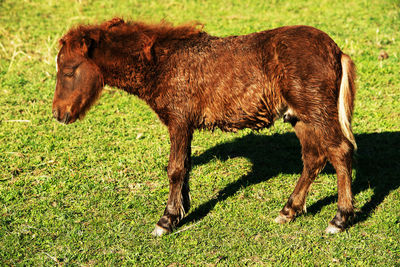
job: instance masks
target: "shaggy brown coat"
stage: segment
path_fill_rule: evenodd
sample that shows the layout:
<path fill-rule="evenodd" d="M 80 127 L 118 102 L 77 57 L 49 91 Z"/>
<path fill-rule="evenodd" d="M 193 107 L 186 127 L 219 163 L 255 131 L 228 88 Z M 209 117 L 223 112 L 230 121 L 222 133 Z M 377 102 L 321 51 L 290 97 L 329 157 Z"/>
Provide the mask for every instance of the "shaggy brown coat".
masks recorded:
<path fill-rule="evenodd" d="M 337 232 L 343 230 L 353 213 L 351 185 L 352 157 L 356 144 L 351 129 L 351 121 L 355 91 L 355 68 L 351 60 L 326 33 L 308 26 L 289 26 L 242 36 L 215 37 L 191 25 L 174 27 L 166 23 L 152 25 L 136 22 L 125 22 L 121 19 L 116 18 L 99 25 L 80 26 L 72 29 L 60 40 L 61 48 L 57 59 L 58 73 L 53 105 L 53 115 L 61 122 L 70 123 L 83 116 L 99 95 L 104 84 L 120 88 L 141 98 L 156 112 L 160 119 L 168 128 L 170 134 L 171 148 L 168 172 L 170 191 L 164 214 L 158 222 L 154 233 L 158 235 L 172 231 L 190 207 L 189 178 L 192 134 L 195 129 L 213 129 L 217 127 L 228 132 L 245 128 L 260 129 L 272 126 L 275 120 L 283 116 L 284 120 L 292 124 L 301 143 L 304 169 L 294 191 L 275 221 L 282 223 L 293 220 L 296 215 L 305 211 L 305 199 L 311 184 L 328 159 L 337 171 L 338 181 L 338 212 L 328 227 L 327 232 Z"/>

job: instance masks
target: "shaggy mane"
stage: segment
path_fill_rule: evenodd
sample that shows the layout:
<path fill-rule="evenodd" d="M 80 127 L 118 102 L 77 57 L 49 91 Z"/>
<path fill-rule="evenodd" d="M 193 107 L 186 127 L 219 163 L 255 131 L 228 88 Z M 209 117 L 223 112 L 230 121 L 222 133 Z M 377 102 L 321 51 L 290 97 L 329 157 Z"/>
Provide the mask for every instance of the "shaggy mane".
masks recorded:
<path fill-rule="evenodd" d="M 81 49 L 86 41 L 91 40 L 97 42 L 103 39 L 109 39 L 110 35 L 126 35 L 135 34 L 151 44 L 152 45 L 156 42 L 160 42 L 168 40 L 180 40 L 190 38 L 203 32 L 203 24 L 195 22 L 178 26 L 173 26 L 170 22 L 163 21 L 154 24 L 150 24 L 143 22 L 136 22 L 130 21 L 126 22 L 121 18 L 116 17 L 104 23 L 95 25 L 79 25 L 69 30 L 59 41 L 60 46 L 64 46 L 67 52 L 74 52 Z"/>

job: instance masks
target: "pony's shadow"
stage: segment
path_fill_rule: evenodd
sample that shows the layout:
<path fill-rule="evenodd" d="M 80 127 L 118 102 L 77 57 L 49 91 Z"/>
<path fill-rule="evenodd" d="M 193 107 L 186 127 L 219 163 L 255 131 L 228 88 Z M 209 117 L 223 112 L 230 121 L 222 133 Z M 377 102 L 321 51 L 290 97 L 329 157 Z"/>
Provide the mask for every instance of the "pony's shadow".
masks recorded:
<path fill-rule="evenodd" d="M 206 216 L 215 206 L 219 202 L 225 200 L 242 188 L 265 181 L 276 176 L 280 173 L 300 175 L 302 168 L 300 143 L 294 133 L 276 134 L 269 136 L 250 133 L 249 135 L 235 139 L 231 142 L 220 144 L 193 158 L 193 166 L 205 164 L 216 158 L 223 161 L 236 157 L 244 157 L 249 159 L 253 164 L 251 172 L 241 177 L 237 180 L 229 184 L 218 193 L 215 197 L 200 205 L 181 221 L 180 225 L 199 220 Z M 369 189 L 373 189 L 373 196 L 361 208 L 356 205 L 357 211 L 353 224 L 365 221 L 390 192 L 400 187 L 400 164 L 398 160 L 398 149 L 400 142 L 400 132 L 386 132 L 382 133 L 372 133 L 355 135 L 358 146 L 358 153 L 353 165 L 356 170 L 356 175 L 352 185 L 354 195 Z M 337 201 L 337 194 L 322 198 L 307 208 L 308 213 L 314 214 L 320 211 L 322 207 Z M 323 172 L 328 173 L 336 173 L 331 166 L 327 166 Z"/>

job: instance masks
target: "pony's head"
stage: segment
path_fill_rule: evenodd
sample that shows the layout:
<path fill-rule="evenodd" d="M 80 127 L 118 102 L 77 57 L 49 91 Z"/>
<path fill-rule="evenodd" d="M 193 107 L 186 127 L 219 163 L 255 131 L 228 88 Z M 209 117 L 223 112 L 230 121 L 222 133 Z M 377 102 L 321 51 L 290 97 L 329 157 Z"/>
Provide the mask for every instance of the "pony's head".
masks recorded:
<path fill-rule="evenodd" d="M 94 62 L 91 58 L 94 47 L 98 41 L 99 35 L 99 31 L 93 28 L 85 27 L 81 27 L 71 30 L 60 40 L 60 44 L 61 48 L 57 56 L 56 64 L 57 66 L 57 79 L 55 92 L 52 106 L 53 116 L 59 121 L 66 124 L 74 122 L 79 118 L 83 118 L 86 112 L 99 96 L 103 86 L 103 77 L 99 67 Z"/>
<path fill-rule="evenodd" d="M 128 85 L 132 88 L 142 86 L 145 73 L 138 73 L 144 69 L 140 66 L 155 64 L 156 60 L 155 55 L 167 53 L 168 49 L 163 49 L 161 44 L 188 38 L 201 33 L 201 29 L 197 29 L 197 24 L 174 27 L 167 23 L 152 24 L 124 22 L 122 18 L 114 18 L 99 25 L 79 26 L 70 30 L 60 41 L 60 50 L 57 57 L 57 82 L 53 102 L 53 116 L 62 123 L 71 123 L 84 116 L 87 111 L 99 96 L 106 79 L 110 86 L 118 85 L 113 79 Z M 133 63 L 138 65 L 137 69 L 128 69 L 127 58 Z M 129 72 L 131 81 L 122 80 L 127 78 L 123 71 Z M 117 74 L 110 74 L 111 70 L 117 70 Z M 158 49 L 155 44 L 159 45 Z"/>

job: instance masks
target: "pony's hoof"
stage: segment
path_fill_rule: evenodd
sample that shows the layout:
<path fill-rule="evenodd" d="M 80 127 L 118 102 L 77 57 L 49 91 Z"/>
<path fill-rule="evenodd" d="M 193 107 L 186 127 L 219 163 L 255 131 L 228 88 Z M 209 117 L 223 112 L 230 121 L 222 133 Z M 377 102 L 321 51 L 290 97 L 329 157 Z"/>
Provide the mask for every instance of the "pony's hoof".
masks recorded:
<path fill-rule="evenodd" d="M 279 224 L 283 224 L 291 221 L 291 219 L 281 214 L 279 214 L 275 219 L 274 221 Z"/>
<path fill-rule="evenodd" d="M 157 225 L 156 225 L 154 230 L 153 230 L 152 234 L 154 237 L 158 237 L 164 235 L 164 234 L 168 234 L 169 232 L 168 230 Z"/>
<path fill-rule="evenodd" d="M 325 233 L 330 234 L 336 234 L 343 231 L 343 230 L 336 226 L 332 224 L 329 224 L 325 231 Z"/>

